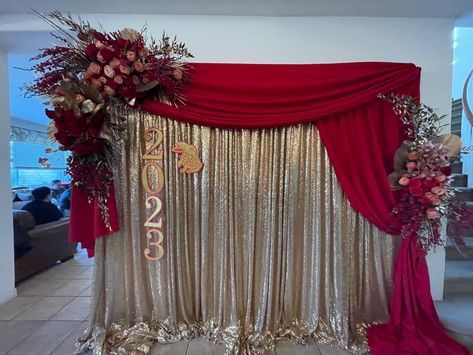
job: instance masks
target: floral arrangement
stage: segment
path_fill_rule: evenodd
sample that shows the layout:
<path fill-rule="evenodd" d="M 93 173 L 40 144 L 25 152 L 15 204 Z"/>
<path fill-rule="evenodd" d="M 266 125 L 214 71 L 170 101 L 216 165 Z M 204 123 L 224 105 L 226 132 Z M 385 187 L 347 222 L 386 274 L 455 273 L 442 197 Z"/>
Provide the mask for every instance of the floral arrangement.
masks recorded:
<path fill-rule="evenodd" d="M 46 114 L 52 121 L 48 128 L 50 138 L 60 143 L 60 150 L 70 150 L 72 154 L 68 161 L 68 171 L 71 176 L 73 184 L 85 190 L 88 194 L 90 203 L 95 199 L 99 205 L 105 224 L 110 227 L 106 205 L 113 183 L 111 168 L 113 163 L 114 154 L 113 147 L 118 138 L 119 125 L 112 123 L 107 109 L 111 103 L 132 106 L 137 106 L 147 98 L 158 98 L 165 97 L 173 104 L 185 101 L 181 91 L 189 80 L 189 65 L 182 59 L 192 57 L 183 43 L 172 40 L 164 34 L 160 42 L 151 39 L 148 47 L 143 33 L 130 29 L 107 33 L 98 31 L 82 20 L 76 21 L 69 15 L 65 16 L 59 12 L 53 12 L 49 15 L 37 14 L 57 30 L 60 35 L 53 35 L 59 44 L 51 48 L 42 49 L 32 60 L 37 61 L 31 69 L 39 76 L 31 85 L 26 86 L 27 93 L 48 98 L 52 109 L 46 110 Z"/>
<path fill-rule="evenodd" d="M 451 170 L 450 166 L 452 159 L 461 153 L 461 141 L 458 136 L 450 134 L 440 134 L 442 117 L 437 115 L 433 109 L 423 104 L 418 104 L 414 98 L 407 96 L 396 96 L 392 94 L 387 96 L 379 96 L 393 104 L 393 109 L 407 128 L 407 139 L 395 153 L 394 166 L 395 171 L 388 176 L 392 189 L 398 191 L 398 202 L 393 211 L 401 225 L 401 236 L 408 236 L 417 235 L 421 246 L 426 252 L 438 245 L 443 245 L 440 231 L 442 218 L 445 217 L 456 245 L 462 253 L 468 252 L 461 236 L 461 229 L 473 225 L 473 214 L 464 203 L 454 200 L 455 191 L 451 184 Z"/>

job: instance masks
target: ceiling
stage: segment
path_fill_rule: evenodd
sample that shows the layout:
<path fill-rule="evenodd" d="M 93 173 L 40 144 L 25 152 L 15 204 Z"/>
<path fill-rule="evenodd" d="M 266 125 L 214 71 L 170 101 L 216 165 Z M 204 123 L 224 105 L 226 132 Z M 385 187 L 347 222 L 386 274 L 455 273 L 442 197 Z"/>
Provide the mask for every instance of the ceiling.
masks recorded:
<path fill-rule="evenodd" d="M 31 8 L 45 13 L 53 9 L 65 12 L 78 13 L 147 14 L 224 15 L 289 16 L 365 16 L 388 17 L 425 17 L 458 18 L 473 12 L 473 0 L 467 0 L 133 0 L 83 0 L 79 1 L 63 0 L 19 0 L 9 1 L 3 0 L 0 9 L 0 14 L 16 14 L 29 13 Z"/>

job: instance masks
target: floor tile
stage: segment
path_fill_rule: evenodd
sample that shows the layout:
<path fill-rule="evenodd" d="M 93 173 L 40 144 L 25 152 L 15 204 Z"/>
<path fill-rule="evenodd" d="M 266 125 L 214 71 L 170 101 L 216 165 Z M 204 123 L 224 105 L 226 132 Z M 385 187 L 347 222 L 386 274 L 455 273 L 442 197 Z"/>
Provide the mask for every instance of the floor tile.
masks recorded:
<path fill-rule="evenodd" d="M 39 302 L 44 297 L 30 296 L 19 296 L 1 306 L 0 307 L 0 320 L 9 320 L 14 319 L 18 315 L 33 305 Z"/>
<path fill-rule="evenodd" d="M 300 355 L 308 355 L 310 354 L 315 355 L 319 355 L 321 354 L 316 343 L 311 340 L 308 341 L 306 346 L 296 344 L 292 342 L 288 341 L 280 341 L 276 343 L 276 351 L 277 355 L 291 355 L 295 354 Z"/>
<path fill-rule="evenodd" d="M 351 355 L 352 353 L 336 347 L 332 347 L 328 345 L 324 344 L 317 344 L 318 347 L 320 351 L 321 355 Z"/>
<path fill-rule="evenodd" d="M 187 351 L 187 355 L 219 355 L 224 354 L 225 349 L 224 345 L 218 345 L 206 340 L 205 338 L 197 338 L 191 340 L 188 347 Z"/>
<path fill-rule="evenodd" d="M 44 323 L 40 321 L 21 321 L 11 320 L 13 321 L 6 322 L 0 325 L 0 355 L 6 354 L 10 350 L 18 344 L 25 338 L 29 336 L 33 331 Z"/>
<path fill-rule="evenodd" d="M 57 290 L 62 288 L 69 280 L 57 279 L 32 279 L 23 283 L 18 286 L 17 291 L 18 295 L 25 296 L 48 296 L 53 294 Z"/>
<path fill-rule="evenodd" d="M 16 346 L 7 355 L 44 355 L 51 354 L 80 324 L 80 322 L 68 321 L 49 321 L 44 323 Z"/>
<path fill-rule="evenodd" d="M 154 343 L 150 350 L 150 351 L 149 355 L 185 355 L 187 351 L 189 343 L 186 341 L 181 341 L 176 343 L 170 344 L 164 344 Z"/>
<path fill-rule="evenodd" d="M 38 279 L 44 279 L 49 278 L 49 277 L 52 272 L 56 272 L 61 269 L 63 269 L 66 267 L 64 263 L 58 262 L 49 267 L 36 274 L 35 274 L 33 278 Z"/>
<path fill-rule="evenodd" d="M 82 297 L 83 296 L 89 297 L 92 296 L 92 286 L 88 288 L 79 295 L 80 296 Z"/>
<path fill-rule="evenodd" d="M 85 321 L 89 315 L 90 305 L 90 297 L 76 297 L 69 303 L 65 306 L 52 317 L 51 320 L 64 320 Z"/>
<path fill-rule="evenodd" d="M 64 266 L 59 266 L 51 268 L 42 274 L 42 277 L 50 279 L 67 279 L 72 280 L 70 279 L 87 278 L 92 278 L 93 272 L 93 266 L 88 266 L 80 265 L 82 266 L 72 265 L 66 265 Z"/>
<path fill-rule="evenodd" d="M 81 294 L 81 293 L 91 286 L 92 280 L 88 279 L 80 279 L 76 280 L 69 280 L 64 283 L 61 287 L 50 293 L 51 296 L 77 296 Z"/>
<path fill-rule="evenodd" d="M 73 300 L 73 297 L 45 297 L 39 302 L 26 310 L 17 316 L 15 320 L 46 320 L 50 319 L 53 315 L 59 311 L 67 304 Z"/>
<path fill-rule="evenodd" d="M 83 335 L 88 326 L 88 322 L 82 322 L 60 345 L 52 354 L 53 355 L 69 355 L 74 354 L 76 348 L 75 344 L 79 338 Z"/>

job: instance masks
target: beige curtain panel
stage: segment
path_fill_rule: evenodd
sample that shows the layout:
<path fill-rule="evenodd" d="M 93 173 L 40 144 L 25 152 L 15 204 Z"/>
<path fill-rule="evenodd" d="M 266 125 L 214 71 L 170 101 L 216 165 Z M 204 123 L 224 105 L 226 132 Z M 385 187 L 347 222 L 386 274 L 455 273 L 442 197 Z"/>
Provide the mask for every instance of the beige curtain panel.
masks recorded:
<path fill-rule="evenodd" d="M 387 321 L 393 263 L 397 240 L 381 232 L 352 209 L 339 185 L 315 126 L 311 124 L 259 130 L 224 130 L 185 124 L 140 112 L 128 112 L 124 127 L 120 161 L 115 173 L 117 201 L 121 219 L 121 232 L 98 240 L 96 247 L 96 262 L 89 330 L 79 344 L 79 351 L 92 347 L 96 353 L 146 354 L 153 342 L 185 341 L 200 336 L 225 345 L 227 354 L 255 354 L 274 347 L 275 341 L 284 338 L 302 343 L 310 337 L 319 342 L 332 343 L 353 351 L 366 351 L 365 328 L 369 323 Z M 157 261 L 150 261 L 143 255 L 148 242 L 144 225 L 150 212 L 145 207 L 147 195 L 141 180 L 143 165 L 141 158 L 147 149 L 143 133 L 152 126 L 163 130 L 163 163 L 165 183 L 162 195 L 163 205 L 164 257 Z M 180 141 L 195 145 L 204 164 L 203 171 L 195 174 L 179 174 L 177 164 L 178 156 L 170 151 Z"/>

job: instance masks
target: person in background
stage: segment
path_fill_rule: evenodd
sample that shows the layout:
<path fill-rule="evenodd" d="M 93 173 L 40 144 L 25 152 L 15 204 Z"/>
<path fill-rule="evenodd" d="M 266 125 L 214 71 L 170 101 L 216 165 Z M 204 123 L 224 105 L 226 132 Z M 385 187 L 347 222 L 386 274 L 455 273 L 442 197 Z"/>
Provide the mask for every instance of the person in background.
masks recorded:
<path fill-rule="evenodd" d="M 44 187 L 40 187 L 33 190 L 32 193 L 34 200 L 23 206 L 22 210 L 25 210 L 31 213 L 33 216 L 37 225 L 59 220 L 63 215 L 57 207 L 51 203 L 51 189 L 45 185 Z"/>
<path fill-rule="evenodd" d="M 69 187 L 62 193 L 59 202 L 59 208 L 64 217 L 69 217 L 70 213 L 70 207 L 71 191 L 71 187 Z"/>
<path fill-rule="evenodd" d="M 56 199 L 54 200 L 59 201 L 61 195 L 65 190 L 61 183 L 61 180 L 57 179 L 53 179 L 51 183 L 51 198 Z"/>

